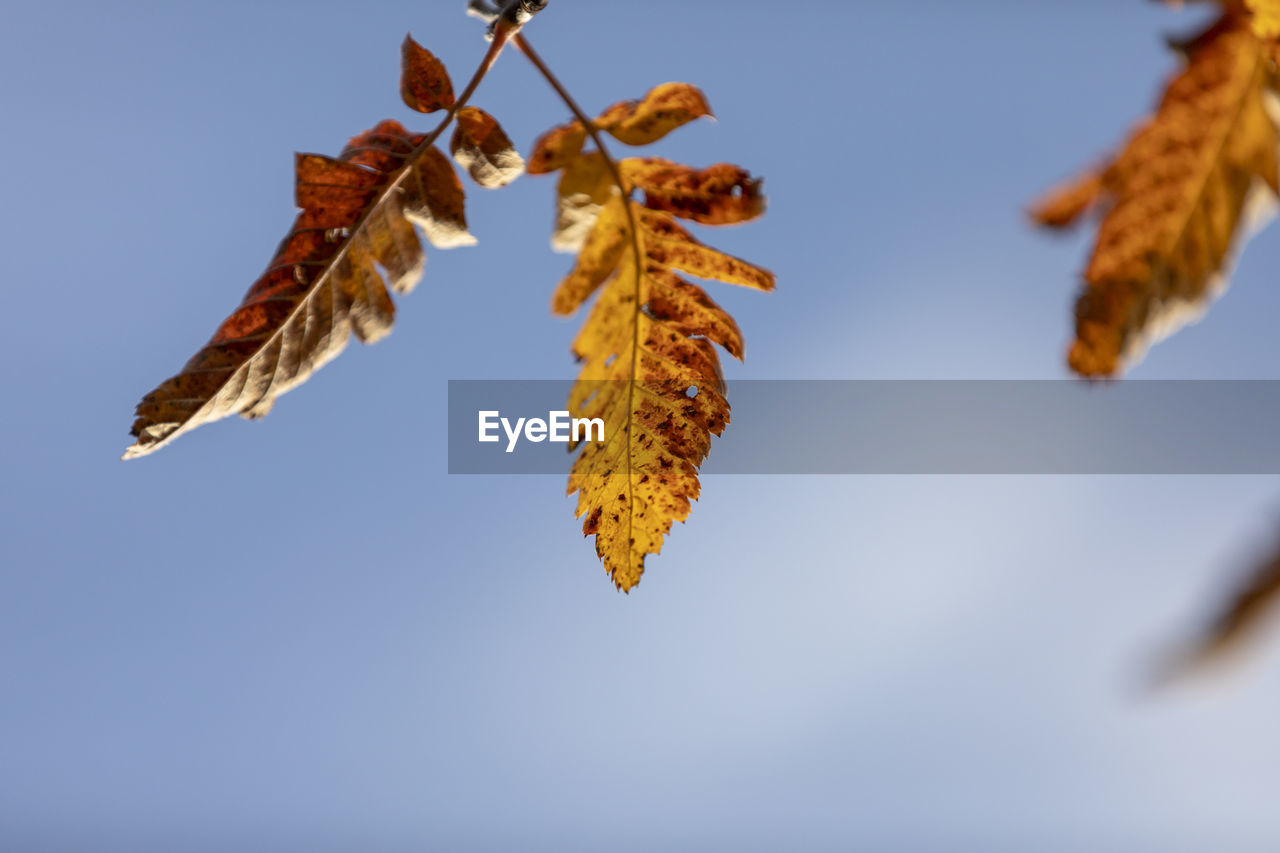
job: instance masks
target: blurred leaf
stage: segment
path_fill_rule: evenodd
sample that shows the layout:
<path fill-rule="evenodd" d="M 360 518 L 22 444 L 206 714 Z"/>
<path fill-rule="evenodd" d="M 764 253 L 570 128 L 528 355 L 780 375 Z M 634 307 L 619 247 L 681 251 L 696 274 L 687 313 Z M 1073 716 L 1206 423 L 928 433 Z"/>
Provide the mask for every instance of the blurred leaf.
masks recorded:
<path fill-rule="evenodd" d="M 1113 376 L 1142 355 L 1148 345 L 1195 318 L 1222 288 L 1235 246 L 1242 240 L 1258 197 L 1274 198 L 1277 190 L 1277 132 L 1264 104 L 1275 81 L 1270 52 L 1239 14 L 1229 14 L 1185 44 L 1185 67 L 1170 83 L 1154 115 L 1141 126 L 1113 162 L 1050 194 L 1033 208 L 1032 215 L 1041 225 L 1062 227 L 1095 206 L 1105 211 L 1076 308 L 1076 337 L 1068 359 L 1073 370 L 1085 376 Z"/>
<path fill-rule="evenodd" d="M 459 110 L 455 116 L 456 127 L 451 142 L 451 150 L 455 159 L 469 174 L 476 183 L 485 188 L 496 188 L 506 185 L 521 175 L 524 170 L 524 161 L 496 120 L 483 110 L 468 106 Z"/>
<path fill-rule="evenodd" d="M 1231 591 L 1214 617 L 1185 645 L 1163 662 L 1156 674 L 1159 683 L 1195 675 L 1219 666 L 1242 653 L 1264 628 L 1280 614 L 1280 548 L 1276 548 L 1270 555 L 1260 560 L 1254 570 L 1240 579 Z"/>

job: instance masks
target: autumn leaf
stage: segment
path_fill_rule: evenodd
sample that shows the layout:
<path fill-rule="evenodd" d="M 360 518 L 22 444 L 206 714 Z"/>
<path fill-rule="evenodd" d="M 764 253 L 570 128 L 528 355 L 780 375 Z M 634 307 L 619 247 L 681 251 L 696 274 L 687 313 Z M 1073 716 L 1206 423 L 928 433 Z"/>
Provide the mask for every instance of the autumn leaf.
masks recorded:
<path fill-rule="evenodd" d="M 720 163 L 699 171 L 661 158 L 632 158 L 622 161 L 621 171 L 624 182 L 645 192 L 645 205 L 651 208 L 666 211 L 702 224 L 713 225 L 734 224 L 751 220 L 763 214 L 766 202 L 760 192 L 760 180 L 751 178 L 749 173 L 733 165 Z"/>
<path fill-rule="evenodd" d="M 738 168 L 722 164 L 701 171 L 653 158 L 623 159 L 616 164 L 616 175 L 603 151 L 583 150 L 588 130 L 578 121 L 549 131 L 536 144 L 529 167 L 545 172 L 562 169 L 553 246 L 578 249 L 577 262 L 553 294 L 553 311 L 569 315 L 598 293 L 572 349 L 582 366 L 568 403 L 573 417 L 602 419 L 606 426 L 605 441 L 583 444 L 572 468 L 567 492 L 578 494 L 576 515 L 584 518 L 583 534 L 595 536 L 597 554 L 617 586 L 627 592 L 641 580 L 646 555 L 659 553 L 673 522 L 686 520 L 699 491 L 698 469 L 710 450 L 710 438 L 723 432 L 730 414 L 715 344 L 741 359 L 744 344 L 736 323 L 702 289 L 679 273 L 769 291 L 775 286 L 773 273 L 706 246 L 676 222 L 677 217 L 707 224 L 741 223 L 764 213 L 760 182 Z M 628 144 L 643 145 L 710 111 L 700 92 L 685 84 L 664 84 L 640 100 L 615 104 L 592 123 Z M 643 202 L 632 198 L 633 191 L 643 191 Z"/>
<path fill-rule="evenodd" d="M 428 113 L 453 107 L 455 102 L 452 83 L 444 65 L 430 52 L 417 43 L 410 35 L 406 35 L 402 48 L 401 95 L 406 105 L 419 112 Z"/>
<path fill-rule="evenodd" d="M 1111 376 L 1141 357 L 1147 346 L 1195 318 L 1221 289 L 1224 276 L 1260 197 L 1273 198 L 1277 191 L 1277 131 L 1264 105 L 1274 80 L 1270 54 L 1241 14 L 1227 14 L 1204 32 L 1182 44 L 1186 66 L 1171 81 L 1154 115 L 1137 130 L 1115 160 L 1056 190 L 1031 209 L 1038 223 L 1055 228 L 1070 224 L 1092 208 L 1104 211 L 1093 254 L 1084 274 L 1084 287 L 1076 306 L 1076 338 L 1068 355 L 1071 368 L 1084 376 Z"/>
<path fill-rule="evenodd" d="M 1042 226 L 1053 228 L 1064 228 L 1074 225 L 1098 203 L 1107 189 L 1104 171 L 1089 171 L 1053 188 L 1033 204 L 1029 212 L 1032 219 Z"/>
<path fill-rule="evenodd" d="M 388 290 L 409 293 L 421 276 L 425 256 L 414 226 L 438 249 L 473 244 L 465 219 L 463 189 L 451 162 L 432 142 L 445 125 L 430 134 L 413 134 L 391 119 L 353 138 L 337 158 L 304 153 L 296 157 L 296 206 L 302 210 L 262 276 L 207 343 L 180 371 L 142 399 L 131 431 L 136 441 L 125 453 L 126 459 L 149 454 L 193 428 L 237 413 L 252 419 L 266 414 L 280 395 L 295 387 L 344 349 L 352 333 L 363 343 L 373 343 L 390 332 L 396 311 Z M 513 179 L 521 161 L 494 120 L 482 112 L 469 108 L 453 150 L 482 184 L 495 186 Z M 403 89 L 421 109 L 453 105 L 452 87 L 442 65 L 410 39 L 405 39 Z"/>
<path fill-rule="evenodd" d="M 1161 684 L 1209 671 L 1241 655 L 1267 624 L 1280 614 L 1280 549 L 1276 549 L 1241 578 L 1210 620 L 1186 643 L 1175 649 L 1160 662 L 1154 674 L 1156 683 Z"/>
<path fill-rule="evenodd" d="M 633 146 L 641 146 L 654 143 L 670 132 L 698 118 L 713 116 L 704 96 L 696 87 L 681 83 L 667 83 L 654 87 L 643 99 L 622 101 L 612 105 L 593 121 L 594 128 L 608 133 L 623 143 Z M 564 168 L 579 155 L 588 134 L 580 121 L 576 120 L 552 129 L 536 141 L 528 166 L 528 174 L 544 174 Z"/>
<path fill-rule="evenodd" d="M 469 174 L 478 185 L 487 188 L 503 187 L 524 173 L 524 161 L 496 120 L 482 110 L 474 107 L 464 107 L 455 114 L 456 128 L 450 145 L 454 158 Z"/>
<path fill-rule="evenodd" d="M 578 252 L 591 232 L 604 207 L 617 191 L 607 162 L 599 152 L 591 152 L 574 158 L 563 167 L 557 191 L 557 216 L 552 238 L 553 250 L 565 252 Z"/>

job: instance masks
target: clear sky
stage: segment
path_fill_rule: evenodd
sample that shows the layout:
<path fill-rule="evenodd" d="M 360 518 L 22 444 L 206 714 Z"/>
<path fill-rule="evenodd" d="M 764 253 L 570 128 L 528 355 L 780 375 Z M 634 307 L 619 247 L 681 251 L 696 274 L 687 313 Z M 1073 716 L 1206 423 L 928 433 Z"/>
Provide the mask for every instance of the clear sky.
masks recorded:
<path fill-rule="evenodd" d="M 460 2 L 7 2 L 0 16 L 0 239 L 7 325 L 0 371 L 0 849 L 19 851 L 635 850 L 1272 851 L 1280 848 L 1274 793 L 1280 783 L 1280 641 L 1225 683 L 1145 698 L 1136 690 L 1153 649 L 1198 618 L 1230 577 L 1273 541 L 1280 487 L 1275 477 L 716 477 L 630 597 L 609 585 L 556 477 L 458 477 L 445 474 L 446 380 L 464 378 L 566 378 L 575 324 L 549 316 L 549 293 L 569 262 L 547 249 L 554 181 L 526 177 L 502 191 L 468 191 L 475 248 L 431 253 L 423 284 L 401 303 L 396 333 L 372 348 L 354 346 L 258 423 L 219 422 L 140 462 L 118 462 L 137 397 L 182 366 L 256 278 L 291 221 L 292 151 L 338 152 L 348 137 L 388 116 L 428 130 L 398 99 L 399 43 L 408 29 L 447 63 L 460 87 L 485 47 Z M 720 119 L 685 128 L 654 150 L 693 163 L 733 160 L 766 177 L 769 216 L 713 240 L 779 273 L 775 295 L 715 287 L 744 330 L 748 357 L 733 378 L 1062 378 L 1072 296 L 1088 237 L 1049 238 L 1029 232 L 1019 213 L 1031 195 L 1102 153 L 1148 108 L 1170 63 L 1159 37 L 1198 18 L 1137 0 L 1053 2 L 635 3 L 553 0 L 527 34 L 590 110 L 672 79 L 700 84 Z M 1156 348 L 1134 378 L 1278 378 L 1280 236 L 1267 232 L 1244 254 L 1231 290 L 1206 320 Z M 518 55 L 505 55 L 477 97 L 523 147 L 566 112 Z"/>

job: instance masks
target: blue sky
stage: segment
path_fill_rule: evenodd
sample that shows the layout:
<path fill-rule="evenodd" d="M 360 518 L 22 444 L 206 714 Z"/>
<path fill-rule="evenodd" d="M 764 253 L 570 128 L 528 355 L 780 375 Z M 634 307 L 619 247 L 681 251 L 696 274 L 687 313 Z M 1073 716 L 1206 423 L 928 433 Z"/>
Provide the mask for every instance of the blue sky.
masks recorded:
<path fill-rule="evenodd" d="M 566 378 L 575 323 L 551 318 L 548 295 L 569 261 L 548 251 L 553 181 L 526 177 L 502 191 L 469 190 L 475 248 L 431 253 L 420 289 L 400 302 L 396 333 L 372 348 L 353 347 L 259 422 L 206 426 L 141 462 L 119 463 L 136 398 L 185 362 L 255 279 L 291 220 L 292 151 L 337 152 L 349 136 L 387 116 L 428 129 L 397 97 L 398 47 L 406 29 L 440 56 L 461 86 L 484 47 L 460 3 L 90 3 L 9 1 L 0 28 L 0 93 L 10 131 L 0 136 L 0 243 L 7 270 L 0 455 L 0 848 L 39 851 L 548 849 L 1276 850 L 1280 641 L 1227 681 L 1146 698 L 1136 689 L 1150 655 L 1273 540 L 1280 490 L 1276 477 L 717 477 L 630 597 L 613 592 L 554 477 L 448 477 L 444 428 L 448 378 Z M 692 163 L 735 161 L 766 177 L 769 216 L 713 240 L 779 273 L 776 294 L 715 290 L 747 335 L 747 362 L 726 368 L 733 378 L 1061 378 L 1071 302 L 1088 235 L 1053 240 L 1027 230 L 1019 212 L 1032 195 L 1107 149 L 1149 106 L 1170 63 L 1159 34 L 1197 19 L 1144 2 L 628 4 L 553 0 L 527 34 L 589 110 L 674 79 L 700 84 L 719 117 L 684 129 L 653 150 Z M 1134 378 L 1277 378 L 1280 240 L 1265 232 L 1244 254 L 1230 291 L 1205 321 L 1156 348 Z M 518 55 L 504 56 L 477 96 L 523 148 L 566 112 Z"/>

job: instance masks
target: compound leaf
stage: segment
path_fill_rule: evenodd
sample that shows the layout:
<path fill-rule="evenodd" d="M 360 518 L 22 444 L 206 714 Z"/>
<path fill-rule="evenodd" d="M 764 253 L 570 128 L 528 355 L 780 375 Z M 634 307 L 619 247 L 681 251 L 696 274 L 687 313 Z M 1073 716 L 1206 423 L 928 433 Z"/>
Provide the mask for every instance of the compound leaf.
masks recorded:
<path fill-rule="evenodd" d="M 587 130 L 575 121 L 554 129 L 539 139 L 530 158 L 530 172 L 562 170 L 553 246 L 579 250 L 575 265 L 554 291 L 553 311 L 568 315 L 596 296 L 572 349 L 582 366 L 568 403 L 572 417 L 604 420 L 605 440 L 582 444 L 569 476 L 568 493 L 578 495 L 576 514 L 583 519 L 583 535 L 594 535 L 597 553 L 617 587 L 627 592 L 641 580 L 646 555 L 659 553 L 674 521 L 685 521 L 700 490 L 698 468 L 729 421 L 730 411 L 715 344 L 741 359 L 744 342 L 735 321 L 698 286 L 682 277 L 679 272 L 767 291 L 775 288 L 773 273 L 706 246 L 674 221 L 677 215 L 707 224 L 742 223 L 765 210 L 759 182 L 737 167 L 722 164 L 701 170 L 651 158 L 625 159 L 616 164 L 623 183 L 620 187 L 601 151 L 583 151 Z M 592 122 L 628 144 L 644 144 L 697 117 L 711 114 L 700 92 L 684 84 L 665 84 L 639 101 L 620 102 Z M 634 191 L 644 191 L 644 204 L 632 198 Z"/>

